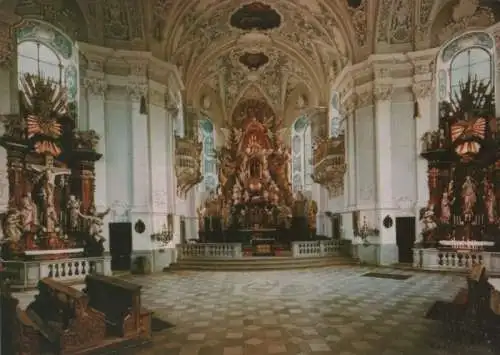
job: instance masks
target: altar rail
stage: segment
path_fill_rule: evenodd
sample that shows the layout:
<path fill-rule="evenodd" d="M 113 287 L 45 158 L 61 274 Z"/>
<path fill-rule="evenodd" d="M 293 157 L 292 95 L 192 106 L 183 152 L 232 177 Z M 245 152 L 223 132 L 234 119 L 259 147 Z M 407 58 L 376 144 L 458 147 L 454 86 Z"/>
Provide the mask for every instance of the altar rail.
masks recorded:
<path fill-rule="evenodd" d="M 340 242 L 337 240 L 323 240 L 321 241 L 302 241 L 292 242 L 292 257 L 313 257 L 336 256 L 340 256 Z"/>
<path fill-rule="evenodd" d="M 444 271 L 466 271 L 476 264 L 481 264 L 485 266 L 489 273 L 500 273 L 500 253 L 494 252 L 471 250 L 442 250 L 431 248 L 415 248 L 413 251 L 413 267 L 417 269 Z"/>
<path fill-rule="evenodd" d="M 215 258 L 238 259 L 243 257 L 242 247 L 242 243 L 198 243 L 196 244 L 186 244 L 177 246 L 178 256 L 180 259 L 187 258 Z M 297 241 L 291 243 L 292 255 L 294 257 L 315 257 L 336 256 L 340 255 L 340 242 L 336 240 L 325 240 L 321 241 Z"/>
<path fill-rule="evenodd" d="M 83 282 L 86 276 L 93 273 L 111 275 L 111 257 L 105 256 L 103 257 L 95 257 L 77 258 L 53 260 L 23 261 L 2 261 L 3 265 L 9 272 L 12 278 L 12 286 L 18 288 L 29 288 L 36 287 L 39 280 L 49 277 L 62 282 Z"/>
<path fill-rule="evenodd" d="M 242 250 L 242 243 L 198 243 L 196 244 L 186 244 L 177 246 L 179 254 L 178 255 L 179 258 L 191 258 L 195 257 L 212 258 L 227 258 L 231 259 L 242 258 L 243 255 Z"/>

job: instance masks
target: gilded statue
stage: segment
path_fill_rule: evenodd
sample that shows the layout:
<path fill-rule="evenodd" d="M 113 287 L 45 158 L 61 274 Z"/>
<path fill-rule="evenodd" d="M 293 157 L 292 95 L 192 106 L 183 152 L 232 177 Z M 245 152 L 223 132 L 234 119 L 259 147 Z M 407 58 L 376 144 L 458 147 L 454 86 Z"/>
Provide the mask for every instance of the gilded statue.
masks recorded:
<path fill-rule="evenodd" d="M 317 204 L 314 200 L 310 200 L 308 205 L 308 219 L 309 229 L 311 230 L 315 230 L 316 228 L 316 217 L 318 212 L 318 208 Z"/>

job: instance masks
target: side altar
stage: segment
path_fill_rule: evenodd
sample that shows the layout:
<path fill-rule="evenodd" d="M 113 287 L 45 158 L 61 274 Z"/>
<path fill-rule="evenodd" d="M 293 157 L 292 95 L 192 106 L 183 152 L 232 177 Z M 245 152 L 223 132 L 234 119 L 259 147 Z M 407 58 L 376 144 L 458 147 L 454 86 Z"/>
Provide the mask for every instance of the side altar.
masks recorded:
<path fill-rule="evenodd" d="M 199 227 L 199 239 L 203 242 L 236 242 L 254 246 L 254 254 L 272 255 L 273 246 L 289 246 L 291 241 L 308 240 L 315 237 L 317 206 L 315 202 L 306 198 L 300 191 L 294 195 L 290 178 L 290 152 L 281 139 L 282 123 L 275 115 L 271 107 L 259 100 L 246 100 L 237 105 L 231 124 L 227 123 L 223 130 L 225 134 L 225 145 L 215 152 L 218 162 L 218 173 L 219 183 L 216 191 L 211 192 L 209 196 L 198 209 Z"/>
<path fill-rule="evenodd" d="M 500 272 L 500 254 L 498 250 L 500 239 L 500 220 L 499 216 L 500 188 L 500 151 L 499 147 L 498 120 L 495 116 L 494 90 L 491 83 L 469 78 L 468 82 L 462 83 L 450 102 L 446 101 L 440 103 L 438 130 L 428 132 L 422 137 L 423 151 L 421 155 L 428 161 L 428 179 L 429 197 L 428 206 L 421 210 L 422 233 L 414 251 L 414 265 L 421 268 L 444 269 L 468 268 L 477 263 L 483 263 L 489 271 Z"/>
<path fill-rule="evenodd" d="M 94 203 L 94 163 L 102 157 L 96 150 L 99 138 L 94 131 L 76 131 L 71 109 L 66 98 L 66 90 L 56 83 L 42 77 L 28 74 L 21 78 L 22 89 L 20 93 L 20 114 L 3 117 L 5 132 L 0 139 L 0 143 L 7 151 L 9 195 L 8 209 L 2 216 L 1 254 L 6 267 L 17 273 L 18 280 L 13 280 L 26 286 L 36 284 L 39 278 L 52 277 L 63 280 L 77 278 L 96 271 L 109 273 L 109 260 L 103 256 L 104 249 L 102 233 L 104 216 L 108 211 L 97 213 Z"/>

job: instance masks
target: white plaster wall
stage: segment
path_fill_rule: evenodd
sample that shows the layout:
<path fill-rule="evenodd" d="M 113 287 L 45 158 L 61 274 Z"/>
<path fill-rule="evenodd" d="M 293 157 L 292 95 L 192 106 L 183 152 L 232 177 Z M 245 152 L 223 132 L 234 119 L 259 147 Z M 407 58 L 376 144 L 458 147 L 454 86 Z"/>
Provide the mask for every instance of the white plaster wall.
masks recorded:
<path fill-rule="evenodd" d="M 357 209 L 373 209 L 375 204 L 375 164 L 374 131 L 373 106 L 358 109 L 355 117 L 356 133 L 356 181 Z"/>
<path fill-rule="evenodd" d="M 12 98 L 12 96 L 16 91 L 12 89 L 11 81 L 14 80 L 13 74 L 6 69 L 0 68 L 0 115 L 6 114 L 10 114 L 15 112 L 14 104 Z M 7 165 L 7 153 L 4 148 L 0 148 L 0 212 L 4 212 L 7 211 L 9 196 Z M 3 135 L 4 131 L 4 125 L 0 123 L 0 135 Z"/>
<path fill-rule="evenodd" d="M 82 88 L 80 88 L 79 93 L 80 91 L 78 107 L 79 115 L 78 119 L 77 126 L 79 130 L 86 130 L 90 129 L 89 124 L 88 102 L 86 90 Z"/>
<path fill-rule="evenodd" d="M 415 122 L 413 115 L 413 103 L 411 100 L 410 93 L 405 93 L 394 98 L 391 109 L 392 155 L 391 153 L 392 165 L 392 178 L 394 206 L 398 214 L 405 214 L 409 213 L 413 214 L 413 206 L 417 198 L 416 161 Z"/>
<path fill-rule="evenodd" d="M 131 117 L 129 108 L 129 104 L 125 99 L 127 96 L 124 88 L 118 88 L 114 87 L 109 89 L 106 99 L 105 105 L 106 135 L 105 133 L 106 149 L 106 165 L 107 187 L 107 200 L 108 204 L 116 208 L 112 221 L 119 222 L 128 221 L 128 214 L 132 201 L 132 177 L 131 154 Z"/>

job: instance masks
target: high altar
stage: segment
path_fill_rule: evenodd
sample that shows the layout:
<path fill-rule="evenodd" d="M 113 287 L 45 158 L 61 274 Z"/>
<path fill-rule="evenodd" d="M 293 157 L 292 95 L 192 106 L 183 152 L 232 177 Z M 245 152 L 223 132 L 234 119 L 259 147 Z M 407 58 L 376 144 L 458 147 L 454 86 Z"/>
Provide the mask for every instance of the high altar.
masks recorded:
<path fill-rule="evenodd" d="M 199 209 L 200 227 L 200 240 L 207 241 L 245 242 L 257 235 L 266 239 L 279 239 L 283 241 L 298 240 L 306 240 L 314 236 L 317 207 L 315 201 L 310 201 L 300 192 L 293 194 L 289 175 L 290 167 L 290 152 L 280 137 L 281 123 L 270 106 L 260 100 L 247 100 L 240 103 L 236 108 L 230 128 L 225 129 L 225 145 L 217 151 L 219 184 L 217 190 L 212 193 Z"/>
<path fill-rule="evenodd" d="M 467 82 L 461 84 L 458 95 L 450 102 L 440 102 L 440 118 L 438 130 L 426 133 L 422 139 L 423 149 L 422 156 L 428 160 L 428 185 L 430 193 L 428 207 L 420 212 L 423 226 L 421 242 L 426 248 L 435 246 L 468 248 L 472 246 L 490 247 L 497 243 L 500 236 L 499 224 L 500 180 L 500 159 L 498 125 L 495 115 L 494 91 L 490 83 L 480 82 L 472 78 Z"/>
<path fill-rule="evenodd" d="M 20 92 L 20 114 L 3 117 L 5 125 L 5 133 L 0 139 L 0 143 L 7 151 L 9 191 L 9 204 L 7 213 L 3 214 L 2 229 L 2 258 L 6 260 L 49 260 L 73 257 L 97 257 L 102 255 L 104 249 L 102 236 L 103 218 L 107 212 L 97 213 L 94 204 L 94 163 L 102 157 L 96 150 L 99 138 L 94 131 L 78 131 L 71 113 L 73 109 L 67 102 L 66 90 L 50 80 L 27 73 L 21 80 L 22 88 Z M 69 263 L 64 269 L 49 271 L 70 273 L 76 270 L 76 263 Z M 90 264 L 84 267 L 92 268 Z"/>

